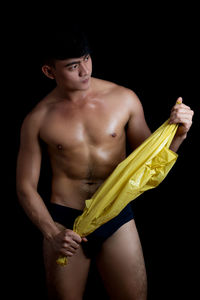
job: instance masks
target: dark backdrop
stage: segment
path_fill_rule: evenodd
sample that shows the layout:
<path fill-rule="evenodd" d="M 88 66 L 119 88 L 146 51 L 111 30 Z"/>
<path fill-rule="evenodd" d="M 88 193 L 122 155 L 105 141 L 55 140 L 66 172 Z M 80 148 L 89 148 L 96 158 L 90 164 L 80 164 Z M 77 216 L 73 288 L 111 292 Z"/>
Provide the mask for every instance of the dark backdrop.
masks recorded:
<path fill-rule="evenodd" d="M 80 18 L 75 14 L 75 21 L 81 23 L 88 34 L 93 51 L 92 55 L 93 63 L 93 76 L 112 81 L 134 90 L 139 97 L 143 105 L 147 122 L 152 131 L 162 124 L 169 116 L 171 108 L 179 96 L 183 96 L 183 101 L 195 111 L 194 122 L 187 139 L 178 151 L 179 157 L 177 162 L 164 182 L 156 189 L 147 192 L 134 201 L 132 205 L 143 248 L 147 271 L 149 288 L 148 300 L 167 299 L 178 299 L 187 294 L 191 296 L 195 291 L 195 270 L 197 255 L 197 200 L 198 196 L 197 185 L 199 162 L 198 156 L 199 118 L 199 104 L 198 81 L 199 59 L 198 54 L 199 48 L 197 38 L 197 22 L 195 16 L 195 9 L 183 11 L 163 8 L 155 11 L 153 6 L 151 11 L 142 9 L 138 10 L 132 7 L 131 13 L 128 7 L 121 11 L 104 11 L 97 16 L 97 8 L 87 15 L 80 13 Z M 48 24 L 47 20 L 53 20 L 53 16 L 46 18 L 43 23 L 38 23 L 37 14 L 30 19 L 23 15 L 22 21 L 9 19 L 12 25 L 10 29 L 3 31 L 5 35 L 5 55 L 2 63 L 6 61 L 6 70 L 4 74 L 5 83 L 3 87 L 6 91 L 3 98 L 6 107 L 2 114 L 3 125 L 1 130 L 6 133 L 3 141 L 5 172 L 6 183 L 3 187 L 7 194 L 3 201 L 6 205 L 4 222 L 6 239 L 5 248 L 5 285 L 7 293 L 15 291 L 17 297 L 27 297 L 31 299 L 46 299 L 44 272 L 42 257 L 42 236 L 25 215 L 18 203 L 15 191 L 15 175 L 16 159 L 19 146 L 19 137 L 21 124 L 25 116 L 42 98 L 53 87 L 52 83 L 42 75 L 38 61 L 40 43 L 38 37 L 41 32 Z M 91 270 L 87 290 L 87 299 L 106 299 L 103 287 L 94 266 Z M 49 191 L 48 184 L 50 180 L 48 162 L 44 159 L 39 189 L 44 199 L 48 199 Z M 98 297 L 91 290 L 91 286 L 96 286 Z"/>

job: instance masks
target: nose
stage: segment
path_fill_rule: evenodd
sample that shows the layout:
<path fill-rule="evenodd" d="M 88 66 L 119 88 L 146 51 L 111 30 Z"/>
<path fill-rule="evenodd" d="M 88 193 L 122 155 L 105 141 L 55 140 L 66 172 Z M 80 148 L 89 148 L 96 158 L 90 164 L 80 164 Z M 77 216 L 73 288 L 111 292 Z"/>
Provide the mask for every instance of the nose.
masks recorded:
<path fill-rule="evenodd" d="M 79 68 L 79 75 L 80 77 L 84 77 L 88 75 L 89 73 L 89 71 L 85 63 L 83 62 L 81 62 Z"/>

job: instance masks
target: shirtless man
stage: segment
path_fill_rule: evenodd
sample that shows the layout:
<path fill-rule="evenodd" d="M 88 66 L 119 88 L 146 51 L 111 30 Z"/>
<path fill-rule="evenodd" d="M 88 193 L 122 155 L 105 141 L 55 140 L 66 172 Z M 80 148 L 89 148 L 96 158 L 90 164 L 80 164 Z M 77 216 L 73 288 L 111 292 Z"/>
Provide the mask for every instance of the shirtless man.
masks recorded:
<path fill-rule="evenodd" d="M 85 200 L 91 197 L 98 188 L 115 168 L 126 156 L 126 137 L 133 150 L 138 146 L 151 134 L 145 120 L 142 105 L 134 92 L 117 84 L 91 77 L 92 71 L 92 63 L 90 53 L 85 46 L 77 53 L 77 43 L 70 55 L 67 47 L 62 45 L 65 51 L 65 56 L 58 56 L 54 53 L 42 66 L 42 71 L 47 77 L 56 81 L 56 87 L 26 116 L 21 129 L 21 140 L 17 166 L 17 190 L 19 201 L 32 222 L 37 226 L 44 236 L 44 257 L 49 295 L 49 299 L 71 300 L 69 299 L 82 299 L 90 265 L 91 259 L 84 254 L 83 246 L 88 244 L 87 238 L 82 238 L 61 222 L 55 215 L 67 210 L 69 220 L 72 214 L 84 210 Z M 120 299 L 145 300 L 147 296 L 147 282 L 143 255 L 134 219 L 130 218 L 105 240 L 95 257 L 98 269 L 111 299 Z M 51 214 L 37 190 L 40 173 L 41 161 L 41 139 L 47 146 L 52 168 L 52 190 L 50 203 L 56 206 L 56 210 Z M 171 123 L 177 123 L 181 124 L 171 145 L 172 151 L 177 151 L 191 126 L 192 122 L 193 111 L 187 106 L 182 103 L 173 107 L 170 116 Z M 56 264 L 56 260 L 60 254 L 68 257 L 69 263 L 64 268 Z M 63 36 L 63 41 L 69 41 L 69 36 Z M 60 51 L 58 43 L 55 48 Z"/>

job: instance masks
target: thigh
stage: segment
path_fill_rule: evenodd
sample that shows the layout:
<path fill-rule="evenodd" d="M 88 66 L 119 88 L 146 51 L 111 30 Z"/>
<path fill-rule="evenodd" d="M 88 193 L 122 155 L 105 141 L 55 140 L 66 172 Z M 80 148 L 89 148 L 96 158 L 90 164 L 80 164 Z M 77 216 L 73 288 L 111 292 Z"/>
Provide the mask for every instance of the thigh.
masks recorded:
<path fill-rule="evenodd" d="M 61 266 L 56 264 L 56 259 L 58 258 L 58 254 L 54 251 L 47 240 L 44 240 L 43 245 L 44 262 L 45 266 L 47 286 L 48 291 L 49 299 L 54 300 L 63 300 L 78 299 L 82 299 L 82 298 L 87 280 L 90 263 L 90 259 L 86 258 L 81 247 L 77 250 L 77 253 L 68 259 L 68 264 L 65 266 Z M 63 225 L 56 224 L 60 227 Z"/>
<path fill-rule="evenodd" d="M 97 258 L 97 265 L 102 278 L 106 288 L 111 298 L 117 300 L 117 299 L 146 300 L 147 287 L 145 266 L 144 261 L 141 244 L 139 238 L 135 223 L 133 219 L 122 226 L 110 237 L 104 242 L 100 253 Z"/>

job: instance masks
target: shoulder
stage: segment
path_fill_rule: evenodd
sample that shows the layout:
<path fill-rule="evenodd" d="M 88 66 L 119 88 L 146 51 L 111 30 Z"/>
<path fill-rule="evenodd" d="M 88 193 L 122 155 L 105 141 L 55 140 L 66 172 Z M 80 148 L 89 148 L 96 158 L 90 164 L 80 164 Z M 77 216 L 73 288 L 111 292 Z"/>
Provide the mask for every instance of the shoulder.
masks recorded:
<path fill-rule="evenodd" d="M 122 97 L 126 100 L 132 101 L 136 101 L 137 102 L 139 100 L 135 92 L 130 89 L 115 83 L 110 81 L 94 78 L 93 77 L 93 81 L 95 85 L 95 88 L 100 91 L 103 91 L 110 94 L 117 94 L 121 97 Z"/>
<path fill-rule="evenodd" d="M 47 101 L 45 98 L 39 102 L 25 117 L 22 123 L 21 130 L 22 133 L 31 132 L 39 132 L 41 125 L 47 113 L 48 109 Z"/>
<path fill-rule="evenodd" d="M 123 102 L 126 106 L 132 110 L 136 110 L 141 109 L 142 105 L 140 100 L 136 93 L 132 90 L 128 88 L 118 85 L 116 89 L 116 93 L 119 95 L 119 100 Z"/>
<path fill-rule="evenodd" d="M 99 85 L 101 89 L 106 94 L 114 99 L 118 104 L 121 103 L 125 106 L 132 112 L 136 112 L 143 111 L 142 103 L 136 93 L 132 90 L 128 88 L 112 82 L 98 79 L 95 79 Z"/>
<path fill-rule="evenodd" d="M 136 115 L 143 114 L 143 107 L 141 102 L 139 98 L 136 93 L 132 90 L 128 88 L 118 85 L 116 88 L 116 93 L 118 96 L 118 101 L 120 101 L 120 103 L 123 103 L 124 107 L 125 105 L 130 115 Z"/>

